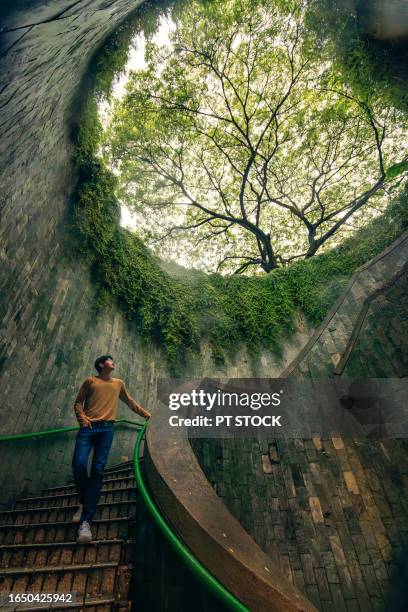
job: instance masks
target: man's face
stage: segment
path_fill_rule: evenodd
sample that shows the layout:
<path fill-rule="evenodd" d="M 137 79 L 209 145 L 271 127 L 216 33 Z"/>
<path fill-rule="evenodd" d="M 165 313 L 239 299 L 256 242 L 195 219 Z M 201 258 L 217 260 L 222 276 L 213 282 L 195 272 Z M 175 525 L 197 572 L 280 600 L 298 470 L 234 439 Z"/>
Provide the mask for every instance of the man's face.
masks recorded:
<path fill-rule="evenodd" d="M 116 368 L 115 367 L 113 359 L 108 359 L 104 361 L 103 366 L 102 366 L 104 370 L 111 371 L 112 371 Z"/>

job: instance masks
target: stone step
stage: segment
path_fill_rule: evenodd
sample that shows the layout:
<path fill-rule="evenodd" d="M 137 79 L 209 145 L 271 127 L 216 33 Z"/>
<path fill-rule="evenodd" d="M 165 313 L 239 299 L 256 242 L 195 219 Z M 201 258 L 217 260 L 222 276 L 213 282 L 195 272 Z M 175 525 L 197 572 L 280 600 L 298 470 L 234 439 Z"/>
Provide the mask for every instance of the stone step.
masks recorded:
<path fill-rule="evenodd" d="M 63 542 L 0 545 L 0 567 L 6 568 L 24 566 L 24 567 L 45 566 L 74 563 L 117 562 L 122 564 L 130 562 L 130 552 L 135 540 L 126 541 L 122 539 L 94 541 L 89 543 Z"/>
<path fill-rule="evenodd" d="M 110 479 L 118 477 L 122 477 L 131 476 L 135 473 L 133 467 L 128 467 L 126 468 L 109 472 L 104 471 L 104 479 Z M 71 485 L 69 484 L 74 484 L 75 482 L 73 478 L 72 478 L 68 480 L 66 484 Z"/>
<path fill-rule="evenodd" d="M 16 509 L 4 511 L 0 511 L 0 526 L 5 524 L 12 525 L 38 523 L 45 523 L 62 521 L 63 522 L 70 520 L 75 512 L 78 506 L 59 506 L 52 507 L 25 509 Z M 95 518 L 103 519 L 120 517 L 125 516 L 132 516 L 134 513 L 134 508 L 138 501 L 134 499 L 115 502 L 99 503 L 96 511 Z"/>
<path fill-rule="evenodd" d="M 133 463 L 133 459 L 127 461 L 116 464 L 110 465 L 105 468 L 105 472 L 107 472 L 114 471 L 119 469 L 133 467 L 134 461 Z M 141 461 L 145 460 L 143 456 L 142 455 L 139 459 Z"/>
<path fill-rule="evenodd" d="M 78 507 L 79 502 L 78 495 L 73 492 L 69 493 L 57 494 L 25 498 L 20 499 L 15 501 L 14 508 L 16 510 L 38 508 L 46 508 L 56 506 L 67 506 Z M 111 489 L 107 491 L 102 491 L 100 499 L 101 503 L 123 501 L 136 498 L 137 494 L 137 488 L 134 486 L 125 487 L 116 489 Z"/>
<path fill-rule="evenodd" d="M 115 597 L 115 584 L 118 578 L 119 562 L 115 562 L 53 565 L 38 567 L 14 567 L 1 569 L 0 578 L 0 593 L 25 593 L 29 591 L 35 593 L 74 593 L 78 596 L 103 597 L 110 596 Z M 129 571 L 129 566 L 125 567 Z"/>
<path fill-rule="evenodd" d="M 76 540 L 78 524 L 69 520 L 44 523 L 34 523 L 18 525 L 10 524 L 6 524 L 0 525 L 0 544 L 21 544 L 51 542 L 66 542 Z M 93 540 L 118 539 L 127 539 L 134 536 L 136 526 L 136 522 L 133 518 L 125 517 L 98 519 L 92 521 L 91 527 L 93 536 Z"/>
<path fill-rule="evenodd" d="M 13 509 L 0 512 L 0 593 L 76 593 L 76 601 L 52 605 L 52 610 L 61 610 L 103 612 L 130 612 L 132 603 L 129 599 L 129 589 L 131 574 L 131 562 L 135 545 L 136 515 L 138 500 L 133 471 L 133 461 L 110 466 L 105 472 L 101 496 L 94 519 L 91 525 L 93 540 L 89 543 L 76 543 L 76 537 L 79 525 L 71 520 L 78 507 L 79 503 L 74 482 L 47 489 L 39 496 L 17 500 Z M 33 601 L 18 604 L 18 610 L 50 610 L 50 602 Z"/>
<path fill-rule="evenodd" d="M 134 476 L 127 477 L 122 477 L 111 479 L 104 479 L 102 489 L 104 491 L 109 490 L 113 488 L 122 488 L 127 487 L 135 482 Z M 62 485 L 55 487 L 47 488 L 43 490 L 44 495 L 56 493 L 58 494 L 65 493 L 71 493 L 76 491 L 76 488 L 74 484 L 70 485 Z"/>

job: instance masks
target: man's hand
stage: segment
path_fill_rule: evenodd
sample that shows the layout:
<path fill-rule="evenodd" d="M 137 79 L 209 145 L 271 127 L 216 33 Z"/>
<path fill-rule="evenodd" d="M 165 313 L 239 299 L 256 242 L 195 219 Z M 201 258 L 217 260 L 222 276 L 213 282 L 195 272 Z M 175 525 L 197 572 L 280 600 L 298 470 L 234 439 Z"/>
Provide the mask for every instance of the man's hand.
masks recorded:
<path fill-rule="evenodd" d="M 92 428 L 92 422 L 90 418 L 85 415 L 84 415 L 81 420 L 81 427 L 88 427 Z"/>

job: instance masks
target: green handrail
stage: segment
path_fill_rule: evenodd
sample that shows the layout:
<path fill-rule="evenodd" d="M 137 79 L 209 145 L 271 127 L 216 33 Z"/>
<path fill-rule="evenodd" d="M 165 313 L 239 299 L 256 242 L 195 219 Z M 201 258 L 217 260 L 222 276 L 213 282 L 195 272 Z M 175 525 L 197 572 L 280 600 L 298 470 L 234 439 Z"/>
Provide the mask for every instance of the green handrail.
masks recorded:
<path fill-rule="evenodd" d="M 225 605 L 230 609 L 236 612 L 249 612 L 249 610 L 212 575 L 193 555 L 177 536 L 161 515 L 159 510 L 149 494 L 142 477 L 139 461 L 140 445 L 147 426 L 147 422 L 143 424 L 139 422 L 133 421 L 126 419 L 117 419 L 114 424 L 124 423 L 141 428 L 136 441 L 134 449 L 134 470 L 136 483 L 141 496 L 154 520 L 161 531 L 174 549 L 179 555 L 189 568 L 212 593 Z M 0 442 L 10 441 L 42 437 L 62 433 L 79 430 L 80 426 L 75 426 L 36 432 L 0 436 Z"/>
<path fill-rule="evenodd" d="M 210 573 L 190 551 L 182 542 L 163 518 L 155 503 L 148 492 L 143 479 L 139 462 L 140 445 L 147 426 L 147 421 L 141 430 L 138 434 L 134 449 L 134 470 L 136 483 L 140 494 L 148 510 L 159 528 L 163 534 L 188 567 L 199 579 L 226 607 L 237 612 L 249 612 L 249 610 Z"/>
<path fill-rule="evenodd" d="M 66 432 L 79 430 L 81 428 L 78 426 L 71 426 L 73 427 L 68 427 L 56 429 L 52 429 L 43 431 L 18 434 L 8 435 L 4 436 L 0 436 L 0 442 L 7 441 L 17 440 L 22 439 L 34 438 L 56 434 Z M 137 427 L 142 427 L 143 423 L 138 422 L 125 419 L 119 419 L 114 422 L 116 423 L 124 423 L 136 426 Z"/>

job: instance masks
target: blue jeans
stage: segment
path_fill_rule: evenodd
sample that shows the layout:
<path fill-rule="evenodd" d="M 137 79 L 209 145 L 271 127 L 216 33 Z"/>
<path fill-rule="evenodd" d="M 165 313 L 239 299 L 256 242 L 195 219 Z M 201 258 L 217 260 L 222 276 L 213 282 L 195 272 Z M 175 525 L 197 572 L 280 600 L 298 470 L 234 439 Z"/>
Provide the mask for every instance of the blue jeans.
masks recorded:
<path fill-rule="evenodd" d="M 85 521 L 90 522 L 95 514 L 101 491 L 104 470 L 112 443 L 114 431 L 113 422 L 103 421 L 98 424 L 96 422 L 91 427 L 81 427 L 77 435 L 76 442 L 72 464 L 74 478 L 80 502 L 83 506 L 81 522 Z M 89 478 L 87 468 L 89 455 L 92 448 L 94 449 L 91 471 Z"/>

